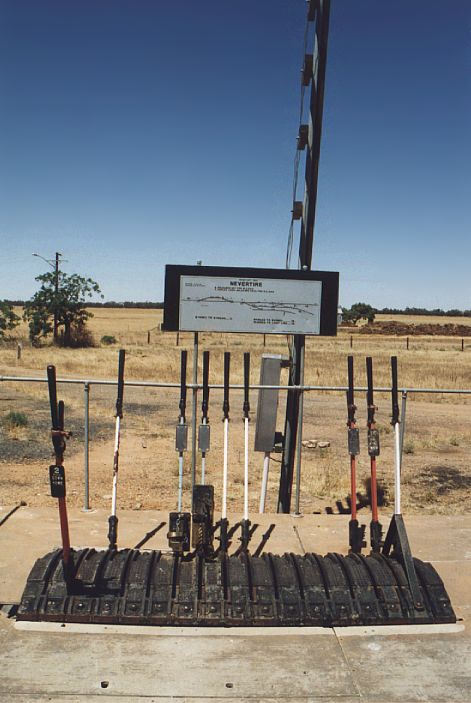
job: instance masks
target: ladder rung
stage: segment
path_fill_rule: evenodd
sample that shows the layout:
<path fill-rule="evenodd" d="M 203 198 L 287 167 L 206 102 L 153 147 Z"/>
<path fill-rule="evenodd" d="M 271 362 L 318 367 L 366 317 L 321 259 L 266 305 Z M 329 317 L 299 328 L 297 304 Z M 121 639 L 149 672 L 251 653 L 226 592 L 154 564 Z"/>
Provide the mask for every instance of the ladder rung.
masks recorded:
<path fill-rule="evenodd" d="M 311 80 L 313 71 L 313 54 L 305 54 L 303 67 L 302 70 L 302 86 L 308 86 Z"/>
<path fill-rule="evenodd" d="M 301 201 L 294 201 L 293 203 L 292 216 L 292 220 L 299 220 L 302 218 L 303 214 L 303 202 Z"/>
<path fill-rule="evenodd" d="M 314 21 L 316 17 L 316 13 L 318 4 L 318 0 L 308 0 L 308 13 L 307 17 L 308 21 Z"/>
<path fill-rule="evenodd" d="M 308 142 L 309 132 L 309 127 L 306 123 L 299 126 L 299 133 L 297 139 L 297 149 L 301 151 L 305 148 Z"/>

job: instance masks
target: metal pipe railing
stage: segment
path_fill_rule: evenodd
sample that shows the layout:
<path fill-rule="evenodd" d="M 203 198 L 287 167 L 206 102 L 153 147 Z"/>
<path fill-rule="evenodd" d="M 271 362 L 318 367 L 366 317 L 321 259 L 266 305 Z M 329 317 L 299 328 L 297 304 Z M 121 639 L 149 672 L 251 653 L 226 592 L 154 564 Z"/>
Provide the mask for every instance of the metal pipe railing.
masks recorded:
<path fill-rule="evenodd" d="M 56 383 L 83 385 L 84 393 L 84 511 L 90 510 L 89 485 L 89 449 L 90 435 L 89 431 L 90 423 L 89 413 L 90 403 L 90 392 L 92 385 L 101 386 L 116 386 L 116 380 L 92 379 L 58 378 Z M 402 394 L 402 417 L 400 441 L 401 464 L 403 451 L 406 409 L 406 405 L 409 394 L 463 395 L 471 395 L 471 389 L 453 389 L 404 387 L 399 389 Z M 265 385 L 255 384 L 250 386 L 250 390 L 278 390 L 285 391 L 294 390 L 301 393 L 308 392 L 335 392 L 344 393 L 348 390 L 348 386 L 292 385 Z M 124 385 L 137 388 L 144 387 L 168 389 L 172 388 L 179 389 L 181 384 L 177 383 L 126 380 Z M 47 383 L 47 377 L 11 376 L 0 375 L 0 382 L 14 382 Z M 296 498 L 296 512 L 299 513 L 301 474 L 301 462 L 299 458 L 296 474 L 295 494 Z M 195 400 L 199 390 L 203 388 L 202 384 L 196 383 L 187 383 L 186 387 L 193 390 Z M 391 388 L 386 385 L 373 389 L 377 392 L 391 393 Z M 230 388 L 236 390 L 244 390 L 243 384 L 230 384 Z M 209 384 L 209 388 L 223 390 L 224 384 Z M 360 386 L 353 389 L 357 392 L 366 392 L 368 387 Z"/>
<path fill-rule="evenodd" d="M 260 390 L 264 389 L 288 391 L 295 390 L 302 392 L 316 391 L 321 392 L 340 392 L 344 393 L 348 390 L 348 386 L 294 385 L 270 385 L 250 384 L 250 390 Z M 471 395 L 471 389 L 426 388 L 410 387 L 399 387 L 399 392 L 404 393 L 437 394 L 454 394 Z M 112 386 L 116 386 L 116 380 L 92 379 L 58 378 L 56 383 L 82 384 Z M 125 386 L 135 387 L 180 388 L 180 384 L 176 383 L 145 381 L 131 381 L 124 381 Z M 47 377 L 4 376 L 0 375 L 0 382 L 47 382 Z M 374 388 L 375 392 L 391 393 L 391 386 L 379 386 Z M 202 384 L 186 383 L 187 388 L 200 390 L 203 388 Z M 230 384 L 230 389 L 244 390 L 244 384 Z M 224 389 L 224 384 L 209 384 L 209 389 Z M 359 392 L 368 390 L 366 386 L 357 386 L 354 390 Z"/>

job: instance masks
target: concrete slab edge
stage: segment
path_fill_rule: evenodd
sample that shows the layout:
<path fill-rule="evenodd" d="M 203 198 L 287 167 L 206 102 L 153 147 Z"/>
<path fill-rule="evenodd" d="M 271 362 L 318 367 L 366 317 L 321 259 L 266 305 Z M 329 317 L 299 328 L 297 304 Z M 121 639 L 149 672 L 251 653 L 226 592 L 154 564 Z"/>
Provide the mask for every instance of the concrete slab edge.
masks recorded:
<path fill-rule="evenodd" d="M 169 627 L 130 625 L 109 625 L 93 624 L 16 621 L 14 627 L 19 631 L 35 631 L 53 633 L 103 634 L 163 637 L 224 637 L 228 638 L 262 636 L 327 636 L 336 637 L 333 628 L 311 627 L 236 627 L 231 628 L 211 627 Z"/>
<path fill-rule="evenodd" d="M 410 635 L 424 635 L 453 634 L 462 632 L 466 629 L 464 624 L 460 623 L 451 623 L 449 624 L 411 625 L 388 625 L 382 626 L 360 627 L 354 626 L 338 628 L 334 628 L 334 632 L 338 638 L 345 637 L 360 637 Z"/>
<path fill-rule="evenodd" d="M 47 694 L 27 693 L 13 693 L 0 690 L 2 703 L 29 703 L 33 701 L 40 703 L 76 703 L 83 700 L 87 703 L 102 703 L 105 698 L 108 703 L 167 703 L 209 703 L 228 703 L 228 701 L 250 701 L 250 703 L 279 703 L 279 701 L 287 701 L 291 703 L 358 703 L 360 696 L 337 696 L 333 697 L 319 696 L 287 696 L 275 697 L 228 695 L 221 697 L 181 696 L 139 695 L 110 695 L 106 693 L 100 694 L 59 694 L 51 693 Z M 371 701 L 370 698 L 360 698 L 363 702 Z M 381 701 L 381 703 L 396 703 L 392 701 Z"/>
<path fill-rule="evenodd" d="M 243 627 L 231 628 L 209 627 L 167 627 L 128 625 L 114 625 L 17 621 L 14 625 L 16 630 L 25 631 L 33 631 L 50 633 L 128 635 L 135 636 L 172 637 L 224 637 L 228 638 L 262 636 L 294 636 L 298 637 L 309 636 L 361 637 L 382 636 L 455 634 L 465 631 L 465 625 L 460 623 L 450 624 L 424 625 L 397 625 L 369 627 L 359 627 L 355 626 L 338 628 L 304 627 Z"/>

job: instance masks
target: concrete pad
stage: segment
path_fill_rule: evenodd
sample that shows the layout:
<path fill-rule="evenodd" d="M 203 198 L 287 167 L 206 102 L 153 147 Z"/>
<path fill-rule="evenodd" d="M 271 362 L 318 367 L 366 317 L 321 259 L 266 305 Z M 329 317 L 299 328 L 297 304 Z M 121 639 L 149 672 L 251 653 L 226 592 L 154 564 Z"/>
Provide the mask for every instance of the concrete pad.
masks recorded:
<path fill-rule="evenodd" d="M 0 527 L 8 520 L 10 516 L 14 514 L 19 509 L 25 507 L 20 504 L 15 504 L 17 505 L 0 506 Z"/>
<path fill-rule="evenodd" d="M 405 636 L 398 635 L 387 637 L 376 636 L 366 637 L 343 636 L 339 627 L 336 631 L 347 660 L 350 662 L 357 687 L 363 699 L 369 701 L 469 701 L 471 697 L 471 639 L 469 631 L 455 634 L 440 634 Z"/>
<path fill-rule="evenodd" d="M 96 695 L 103 692 L 102 682 L 107 682 L 106 695 L 129 696 L 239 699 L 252 698 L 309 698 L 317 700 L 350 696 L 355 689 L 350 670 L 336 638 L 292 635 L 234 636 L 228 631 L 225 637 L 200 636 L 128 637 L 112 634 L 85 634 L 22 632 L 15 630 L 7 623 L 8 634 L 6 644 L 0 656 L 1 671 L 0 692 L 2 699 L 11 694 L 38 694 L 56 697 L 78 694 L 83 696 Z M 2 617 L 0 624 L 6 627 Z"/>
<path fill-rule="evenodd" d="M 404 517 L 413 555 L 418 558 L 428 561 L 447 561 L 459 559 L 471 563 L 471 515 L 439 516 L 416 516 Z M 293 524 L 306 551 L 324 554 L 328 552 L 346 553 L 348 549 L 348 529 L 349 515 L 307 515 L 297 519 Z M 384 529 L 386 533 L 392 514 L 387 513 L 380 516 Z M 369 526 L 370 515 L 359 513 L 359 522 Z M 437 533 L 441 535 L 437 540 Z"/>
<path fill-rule="evenodd" d="M 325 554 L 329 552 L 337 552 L 346 554 L 348 550 L 348 528 L 349 516 L 339 515 L 307 515 L 297 518 L 293 518 L 293 529 L 296 531 L 304 552 L 313 552 L 321 554 Z"/>
<path fill-rule="evenodd" d="M 463 621 L 453 626 L 434 626 L 379 628 L 341 628 L 319 632 L 314 628 L 266 628 L 263 632 L 228 629 L 158 628 L 123 628 L 111 626 L 88 626 L 17 623 L 0 614 L 0 697 L 2 701 L 84 701 L 94 703 L 105 696 L 112 701 L 193 701 L 253 700 L 267 703 L 289 698 L 290 702 L 364 702 L 471 701 L 471 575 L 470 542 L 471 516 L 414 516 L 406 521 L 414 554 L 435 564 Z M 18 601 L 34 560 L 60 543 L 56 509 L 20 509 L 0 528 L 0 602 Z M 303 517 L 264 515 L 253 521 L 259 524 L 251 544 L 253 552 L 271 523 L 276 525 L 264 549 L 277 553 L 288 551 L 346 552 L 348 516 L 311 515 Z M 71 535 L 74 546 L 106 547 L 107 511 L 85 512 L 71 510 Z M 169 515 L 157 511 L 123 511 L 120 515 L 120 546 L 133 547 Z M 143 546 L 154 549 L 166 546 L 166 525 Z"/>
<path fill-rule="evenodd" d="M 256 552 L 257 548 L 261 545 L 263 535 L 267 535 L 267 539 L 263 547 L 263 552 L 271 552 L 275 554 L 282 554 L 286 552 L 302 553 L 299 539 L 293 527 L 297 523 L 297 519 L 290 515 L 284 515 L 256 514 L 251 517 L 252 527 L 257 526 L 253 533 L 250 545 L 250 550 L 252 554 Z M 239 545 L 238 539 L 240 535 L 239 529 L 234 535 L 233 540 L 233 548 Z M 229 516 L 230 524 L 234 524 L 241 516 Z"/>
<path fill-rule="evenodd" d="M 5 532 L 2 539 L 10 539 L 14 535 L 28 540 L 33 550 L 40 545 L 43 553 L 60 544 L 61 539 L 57 506 L 49 508 L 24 508 L 13 515 L 5 525 Z M 85 512 L 77 508 L 68 510 L 71 544 L 77 547 L 86 546 L 94 546 L 98 548 L 106 548 L 108 543 L 107 536 L 109 511 L 102 508 Z M 118 513 L 119 521 L 118 530 L 121 546 L 126 547 L 132 547 L 161 522 L 167 522 L 168 514 L 157 511 L 148 511 L 144 512 L 128 510 Z M 167 546 L 164 527 L 145 546 L 152 549 L 156 549 Z"/>
<path fill-rule="evenodd" d="M 437 561 L 430 559 L 443 581 L 453 606 L 460 607 L 469 605 L 471 600 L 471 562 L 462 560 Z"/>
<path fill-rule="evenodd" d="M 471 563 L 471 514 L 466 515 L 441 516 L 428 516 L 428 518 L 418 515 L 408 516 L 404 518 L 414 556 L 424 560 L 438 562 L 454 560 L 458 558 L 463 562 Z M 437 532 L 440 532 L 440 539 L 437 539 Z"/>
<path fill-rule="evenodd" d="M 0 505 L 0 521 L 16 506 L 12 505 L 7 506 L 1 505 Z"/>

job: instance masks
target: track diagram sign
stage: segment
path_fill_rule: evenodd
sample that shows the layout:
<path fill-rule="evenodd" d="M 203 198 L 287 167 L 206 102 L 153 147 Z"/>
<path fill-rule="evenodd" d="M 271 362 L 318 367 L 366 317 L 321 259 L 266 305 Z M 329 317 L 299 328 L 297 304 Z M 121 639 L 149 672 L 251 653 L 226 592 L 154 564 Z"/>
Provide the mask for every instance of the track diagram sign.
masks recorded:
<path fill-rule="evenodd" d="M 266 333 L 310 334 L 317 335 L 320 330 L 320 312 L 322 285 L 321 281 L 294 281 L 290 280 L 236 277 L 223 277 L 217 278 L 198 276 L 182 276 L 180 284 L 180 330 L 187 330 Z"/>
<path fill-rule="evenodd" d="M 189 267 L 167 266 L 163 330 L 253 333 L 270 334 L 300 334 L 307 335 L 336 334 L 338 274 L 329 272 L 291 271 L 272 269 L 232 269 L 220 267 Z"/>

